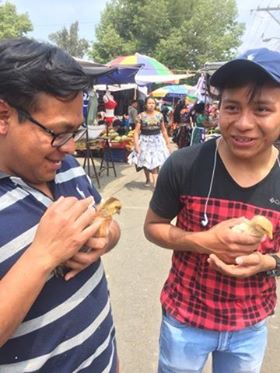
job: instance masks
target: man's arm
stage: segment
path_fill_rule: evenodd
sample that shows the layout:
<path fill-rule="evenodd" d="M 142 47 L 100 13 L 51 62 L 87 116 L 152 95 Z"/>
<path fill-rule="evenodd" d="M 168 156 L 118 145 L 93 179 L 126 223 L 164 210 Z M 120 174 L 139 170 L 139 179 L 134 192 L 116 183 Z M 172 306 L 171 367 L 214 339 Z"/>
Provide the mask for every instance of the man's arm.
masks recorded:
<path fill-rule="evenodd" d="M 229 263 L 233 263 L 237 257 L 250 254 L 257 250 L 261 239 L 259 238 L 248 235 L 242 235 L 239 233 L 235 232 L 230 228 L 243 220 L 243 218 L 227 220 L 216 225 L 207 231 L 195 232 L 187 232 L 180 228 L 173 225 L 170 220 L 160 217 L 149 207 L 144 226 L 144 232 L 147 239 L 159 246 L 176 251 L 182 251 L 195 252 L 201 254 L 205 254 L 209 255 L 213 253 L 223 260 Z"/>
<path fill-rule="evenodd" d="M 42 289 L 52 269 L 43 259 L 35 255 L 31 248 L 22 255 L 16 263 L 0 281 L 0 295 L 1 299 L 0 308 L 0 347 L 5 343 L 14 332 L 26 315 Z"/>
<path fill-rule="evenodd" d="M 41 220 L 32 244 L 23 254 L 0 281 L 0 346 L 2 346 L 10 337 L 22 321 L 38 296 L 53 269 L 70 258 L 75 255 L 88 239 L 93 236 L 98 229 L 103 220 L 97 219 L 93 222 L 95 211 L 93 208 L 89 208 L 92 204 L 92 197 L 81 200 L 71 197 L 65 198 L 61 197 L 48 208 Z"/>
<path fill-rule="evenodd" d="M 134 135 L 134 147 L 136 152 L 139 153 L 140 151 L 139 142 L 139 138 L 141 130 L 141 124 L 138 120 L 138 118 L 135 124 Z"/>
<path fill-rule="evenodd" d="M 162 119 L 160 127 L 161 129 L 162 134 L 164 138 L 167 148 L 170 150 L 170 139 L 169 139 L 167 131 L 163 120 Z"/>

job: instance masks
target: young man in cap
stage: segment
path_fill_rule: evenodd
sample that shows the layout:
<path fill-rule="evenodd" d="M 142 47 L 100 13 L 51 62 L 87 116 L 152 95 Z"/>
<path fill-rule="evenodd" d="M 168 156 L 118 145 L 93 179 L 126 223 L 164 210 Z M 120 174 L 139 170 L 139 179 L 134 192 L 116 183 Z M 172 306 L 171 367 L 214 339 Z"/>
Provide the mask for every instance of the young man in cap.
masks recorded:
<path fill-rule="evenodd" d="M 107 237 L 97 237 L 97 231 L 103 220 L 96 219 L 93 204 L 100 204 L 101 197 L 88 178 L 83 169 L 71 155 L 75 149 L 75 143 L 84 133 L 82 109 L 83 105 L 83 90 L 88 88 L 89 82 L 80 65 L 69 55 L 57 47 L 23 38 L 0 42 L 0 224 L 1 228 L 0 243 L 0 372 L 13 373 L 29 372 L 68 373 L 72 372 L 116 373 L 117 363 L 114 328 L 106 280 L 100 256 L 116 245 L 120 232 L 116 222 L 111 223 Z M 55 276 L 57 267 L 66 269 L 64 278 Z"/>
<path fill-rule="evenodd" d="M 197 145 L 179 150 L 172 154 L 162 167 L 146 218 L 144 230 L 147 238 L 159 246 L 173 250 L 172 267 L 161 294 L 161 299 L 163 314 L 160 339 L 159 373 L 173 373 L 202 372 L 208 356 L 212 352 L 213 373 L 255 373 L 260 372 L 267 341 L 267 319 L 274 311 L 276 303 L 276 288 L 275 275 L 279 275 L 280 215 L 280 167 L 278 150 L 274 145 L 280 134 L 280 53 L 266 49 L 249 50 L 237 59 L 229 62 L 220 68 L 211 78 L 211 85 L 220 90 L 220 111 L 219 124 L 222 137 Z M 262 215 L 269 219 L 273 226 L 273 239 L 245 232 L 236 232 L 235 225 L 245 224 L 244 217 L 250 219 L 255 215 Z M 176 227 L 171 221 L 177 216 Z"/>

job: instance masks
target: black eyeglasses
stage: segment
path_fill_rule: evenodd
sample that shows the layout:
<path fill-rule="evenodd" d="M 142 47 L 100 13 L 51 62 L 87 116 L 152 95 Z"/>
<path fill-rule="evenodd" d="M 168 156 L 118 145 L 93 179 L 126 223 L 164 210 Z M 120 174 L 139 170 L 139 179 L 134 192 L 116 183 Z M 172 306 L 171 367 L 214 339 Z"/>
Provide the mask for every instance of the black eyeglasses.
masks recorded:
<path fill-rule="evenodd" d="M 76 130 L 71 132 L 65 132 L 57 134 L 53 130 L 49 129 L 36 120 L 27 112 L 23 110 L 19 109 L 17 109 L 18 113 L 21 114 L 28 120 L 39 127 L 47 133 L 52 137 L 51 145 L 54 147 L 60 147 L 65 144 L 66 144 L 72 137 L 75 142 L 82 138 L 86 131 L 86 128 L 82 126 Z"/>

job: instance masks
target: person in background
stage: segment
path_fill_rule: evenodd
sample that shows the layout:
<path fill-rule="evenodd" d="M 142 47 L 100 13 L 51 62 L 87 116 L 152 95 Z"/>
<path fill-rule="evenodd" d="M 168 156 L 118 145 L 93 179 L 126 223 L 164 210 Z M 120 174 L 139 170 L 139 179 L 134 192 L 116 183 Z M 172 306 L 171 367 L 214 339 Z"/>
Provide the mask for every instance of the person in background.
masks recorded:
<path fill-rule="evenodd" d="M 172 110 L 172 108 L 166 102 L 163 102 L 162 106 L 161 104 L 161 110 L 160 110 L 163 116 L 164 122 L 168 135 L 170 135 L 170 114 Z"/>
<path fill-rule="evenodd" d="M 153 186 L 155 187 L 157 180 L 159 169 L 170 154 L 170 143 L 164 123 L 163 116 L 159 111 L 155 110 L 156 103 L 153 97 L 147 97 L 145 101 L 145 111 L 139 114 L 136 120 L 136 123 L 134 135 L 134 151 L 129 155 L 128 159 L 129 163 L 134 164 L 139 168 L 143 168 L 145 173 L 146 179 L 145 185 L 149 187 L 150 181 L 150 174 L 151 172 Z"/>
<path fill-rule="evenodd" d="M 132 100 L 130 106 L 128 108 L 128 121 L 130 129 L 133 130 L 135 129 L 136 120 L 138 113 L 138 109 L 137 111 L 138 105 L 138 104 L 137 100 Z"/>
<path fill-rule="evenodd" d="M 191 138 L 190 145 L 196 144 L 204 142 L 205 138 L 206 129 L 208 128 L 209 124 L 208 116 L 206 115 L 205 108 L 205 104 L 202 102 L 198 102 L 200 103 L 195 104 L 192 110 L 193 114 L 194 121 L 194 126 L 192 132 Z"/>
<path fill-rule="evenodd" d="M 207 141 L 212 138 L 218 137 L 220 136 L 219 125 L 219 113 L 218 104 L 215 102 L 210 105 L 209 110 L 208 121 L 207 132 L 205 137 L 205 141 Z"/>
<path fill-rule="evenodd" d="M 179 101 L 175 107 L 173 117 L 173 122 L 176 123 L 177 129 L 176 133 L 174 135 L 173 140 L 178 146 L 178 148 L 182 148 L 190 145 L 190 142 L 192 130 L 192 122 L 190 112 L 192 106 L 187 96 L 183 98 L 183 99 Z"/>
<path fill-rule="evenodd" d="M 120 125 L 120 130 L 119 134 L 122 135 L 127 135 L 129 131 L 129 128 L 128 115 L 124 114 L 120 117 L 121 124 Z"/>
<path fill-rule="evenodd" d="M 101 201 L 101 196 L 89 180 L 83 169 L 72 155 L 75 150 L 75 142 L 85 134 L 83 112 L 83 91 L 88 88 L 89 82 L 80 65 L 68 54 L 58 47 L 25 38 L 0 41 L 0 223 L 1 227 L 0 246 L 0 330 L 0 372 L 53 372 L 116 373 L 118 369 L 115 333 L 107 287 L 101 256 L 117 245 L 120 235 L 120 228 L 113 220 L 104 237 L 98 237 L 98 230 L 104 219 L 96 218 L 96 208 Z M 53 274 L 64 272 L 62 278 Z"/>
<path fill-rule="evenodd" d="M 115 131 L 121 136 L 125 135 L 126 133 L 126 128 L 122 119 L 124 118 L 120 117 L 118 118 L 116 118 L 113 122 L 112 126 Z"/>
<path fill-rule="evenodd" d="M 280 134 L 280 53 L 264 48 L 250 50 L 219 68 L 211 77 L 210 84 L 218 89 L 220 94 L 220 105 L 219 122 L 221 137 L 173 152 L 161 169 L 156 188 L 151 200 L 144 227 L 146 238 L 162 247 L 173 250 L 172 267 L 161 294 L 162 317 L 158 373 L 202 373 L 209 354 L 212 354 L 213 373 L 260 373 L 267 342 L 267 320 L 274 312 L 277 300 L 275 276 L 280 276 L 280 205 L 274 201 L 280 201 L 280 168 L 279 151 L 274 145 Z M 261 220 L 266 219 L 267 228 L 250 221 L 256 215 L 262 215 Z M 177 217 L 176 225 L 171 222 Z"/>
<path fill-rule="evenodd" d="M 96 116 L 97 124 L 98 125 L 105 125 L 106 123 L 102 114 L 103 113 L 97 113 L 97 118 Z"/>
<path fill-rule="evenodd" d="M 140 113 L 144 111 L 145 109 L 145 104 L 146 96 L 143 100 L 143 98 L 139 98 L 137 102 L 138 102 L 138 106 L 137 107 L 138 113 Z"/>

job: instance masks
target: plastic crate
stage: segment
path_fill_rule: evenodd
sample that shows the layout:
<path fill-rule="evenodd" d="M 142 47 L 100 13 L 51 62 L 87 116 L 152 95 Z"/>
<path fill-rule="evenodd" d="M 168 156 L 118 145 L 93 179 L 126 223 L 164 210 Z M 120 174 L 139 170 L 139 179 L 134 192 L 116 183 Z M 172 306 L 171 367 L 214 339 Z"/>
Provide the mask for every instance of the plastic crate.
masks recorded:
<path fill-rule="evenodd" d="M 111 148 L 109 149 L 104 149 L 104 160 L 107 161 L 121 162 L 126 163 L 127 161 L 128 151 L 125 149 Z"/>

